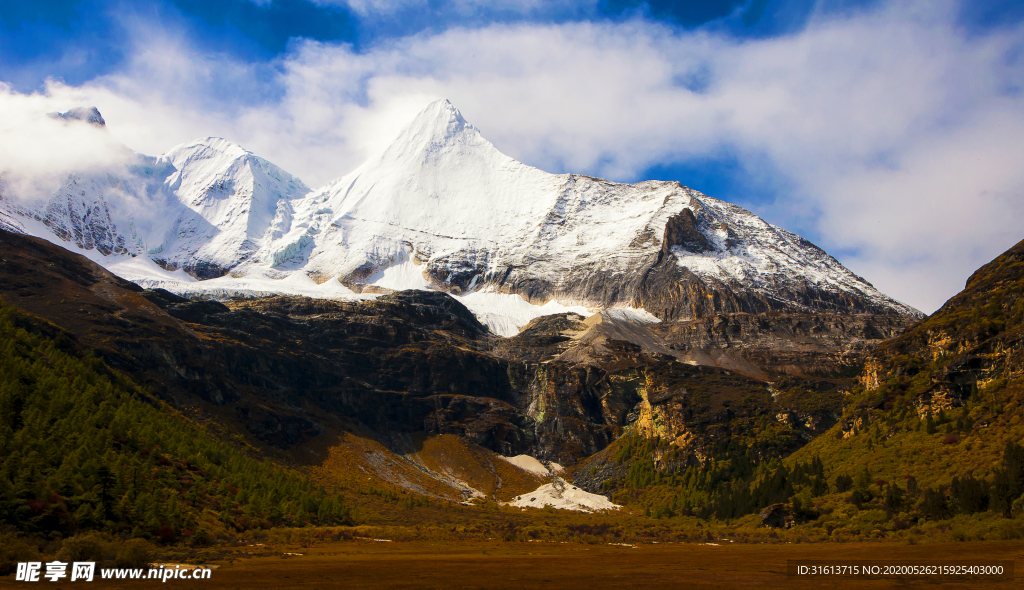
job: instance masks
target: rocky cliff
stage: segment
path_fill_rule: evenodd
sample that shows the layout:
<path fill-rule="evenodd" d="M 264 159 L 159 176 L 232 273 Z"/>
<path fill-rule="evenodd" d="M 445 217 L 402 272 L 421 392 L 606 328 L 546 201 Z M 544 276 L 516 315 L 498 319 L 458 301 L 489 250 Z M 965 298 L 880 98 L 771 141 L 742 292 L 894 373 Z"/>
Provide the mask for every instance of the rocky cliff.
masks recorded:
<path fill-rule="evenodd" d="M 1015 404 L 1013 395 L 1024 373 L 1024 271 L 1024 241 L 973 273 L 963 290 L 932 315 L 897 337 L 882 344 L 872 351 L 860 380 L 864 389 L 875 394 L 860 404 L 862 410 L 849 419 L 849 423 L 871 421 L 874 415 L 872 411 L 889 409 L 901 398 L 910 397 L 919 414 L 923 416 L 961 406 L 967 399 L 985 397 L 993 402 L 1006 396 Z"/>

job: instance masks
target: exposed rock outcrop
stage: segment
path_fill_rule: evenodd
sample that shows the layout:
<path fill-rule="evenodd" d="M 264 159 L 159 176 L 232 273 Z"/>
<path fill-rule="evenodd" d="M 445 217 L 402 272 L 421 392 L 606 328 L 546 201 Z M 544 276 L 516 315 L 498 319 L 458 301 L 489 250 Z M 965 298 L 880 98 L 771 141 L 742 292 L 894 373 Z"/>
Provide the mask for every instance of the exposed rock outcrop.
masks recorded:
<path fill-rule="evenodd" d="M 1024 288 L 1024 241 L 973 273 L 965 288 L 931 316 L 873 350 L 859 379 L 865 390 L 877 392 L 849 419 L 851 433 L 856 426 L 853 422 L 870 423 L 877 412 L 888 410 L 901 395 L 913 394 L 918 414 L 925 416 L 960 406 L 965 400 L 983 391 L 991 402 L 1005 386 L 1024 377 Z"/>

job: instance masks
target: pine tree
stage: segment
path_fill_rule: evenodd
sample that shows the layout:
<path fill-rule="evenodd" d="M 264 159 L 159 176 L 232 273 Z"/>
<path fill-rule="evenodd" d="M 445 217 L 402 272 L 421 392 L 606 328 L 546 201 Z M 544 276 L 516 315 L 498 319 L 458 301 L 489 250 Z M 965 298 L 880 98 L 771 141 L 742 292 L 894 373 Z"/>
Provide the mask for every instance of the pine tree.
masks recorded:
<path fill-rule="evenodd" d="M 1005 518 L 1012 518 L 1012 503 L 1024 493 L 1024 447 L 1008 440 L 1004 452 L 1001 467 L 995 470 L 991 494 L 992 509 L 998 510 Z"/>
<path fill-rule="evenodd" d="M 939 520 L 948 517 L 950 512 L 946 496 L 941 490 L 936 490 L 930 487 L 925 489 L 922 494 L 922 498 L 919 504 L 919 508 L 926 517 L 935 520 Z"/>
<path fill-rule="evenodd" d="M 904 491 L 896 484 L 891 482 L 887 487 L 884 505 L 887 512 L 894 514 L 901 511 L 903 505 Z"/>

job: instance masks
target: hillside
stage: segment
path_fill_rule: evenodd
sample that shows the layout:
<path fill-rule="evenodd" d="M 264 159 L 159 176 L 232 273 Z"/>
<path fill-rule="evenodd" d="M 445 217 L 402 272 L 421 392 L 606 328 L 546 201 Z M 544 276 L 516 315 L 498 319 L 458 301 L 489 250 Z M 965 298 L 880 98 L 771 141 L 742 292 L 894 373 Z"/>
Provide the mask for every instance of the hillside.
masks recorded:
<path fill-rule="evenodd" d="M 763 461 L 750 445 L 722 446 L 699 465 L 681 465 L 674 460 L 679 448 L 665 440 L 625 437 L 590 461 L 593 470 L 613 473 L 603 485 L 616 501 L 642 506 L 652 515 L 666 517 L 690 514 L 736 521 L 741 527 L 760 523 L 789 528 L 814 538 L 840 540 L 876 538 L 1005 539 L 1024 537 L 1024 393 L 1022 339 L 1024 332 L 1024 241 L 974 273 L 963 290 L 933 315 L 874 347 L 856 384 L 839 392 L 843 415 L 833 426 L 781 461 Z"/>
<path fill-rule="evenodd" d="M 1022 245 L 974 274 L 966 290 L 932 316 L 886 342 L 877 337 L 900 330 L 871 316 L 777 315 L 755 319 L 733 314 L 714 322 L 659 322 L 639 312 L 607 311 L 588 318 L 569 312 L 538 318 L 514 338 L 497 338 L 449 294 L 408 290 L 354 303 L 280 296 L 226 301 L 190 300 L 123 281 L 93 262 L 39 239 L 3 232 L 2 285 L 6 338 L 3 393 L 5 464 L 13 485 L 4 489 L 8 521 L 24 530 L 96 528 L 173 539 L 200 530 L 215 536 L 258 526 L 302 524 L 292 499 L 324 523 L 360 520 L 403 527 L 419 518 L 440 518 L 486 535 L 507 518 L 499 505 L 548 482 L 552 473 L 533 474 L 501 458 L 522 454 L 564 464 L 566 481 L 626 506 L 603 530 L 629 536 L 650 525 L 683 539 L 705 521 L 735 531 L 753 531 L 764 522 L 812 538 L 943 538 L 952 531 L 964 538 L 1017 538 L 1024 494 L 1020 367 Z M 114 501 L 159 497 L 141 516 Z M 716 355 L 731 368 L 685 362 L 696 353 Z M 535 534 L 558 539 L 563 525 L 547 522 Z M 849 370 L 869 353 L 865 370 L 856 378 Z M 145 466 L 151 475 L 144 483 L 132 476 Z M 758 329 L 744 334 L 746 321 L 761 321 Z M 23 458 L 31 455 L 39 470 L 28 469 Z"/>
<path fill-rule="evenodd" d="M 272 525 L 321 524 L 352 524 L 349 507 L 293 470 L 260 460 L 252 448 L 225 442 L 210 434 L 205 427 L 157 399 L 76 344 L 75 338 L 55 326 L 0 302 L 0 459 L 0 521 L 23 531 L 70 535 L 80 531 L 97 530 L 155 538 L 165 542 L 195 538 L 201 543 L 215 542 L 222 533 Z"/>
<path fill-rule="evenodd" d="M 717 355 L 740 369 L 686 363 L 695 350 L 683 350 L 655 328 L 663 325 L 639 313 L 607 312 L 587 318 L 570 313 L 541 317 L 515 338 L 495 338 L 469 311 L 446 293 L 405 291 L 355 303 L 282 296 L 228 301 L 187 300 L 162 290 L 144 290 L 109 273 L 100 266 L 37 238 L 1 232 L 0 291 L 8 303 L 54 323 L 109 365 L 227 437 L 241 436 L 266 458 L 321 469 L 330 464 L 341 467 L 340 473 L 323 472 L 324 481 L 345 482 L 359 469 L 392 489 L 460 501 L 479 496 L 506 500 L 527 490 L 535 479 L 494 467 L 499 456 L 527 455 L 577 468 L 628 431 L 679 442 L 678 463 L 684 467 L 731 444 L 750 445 L 761 459 L 785 456 L 833 424 L 841 411 L 838 389 L 852 385 L 852 377 L 827 371 L 847 366 L 827 360 L 835 346 L 821 344 L 833 338 L 864 348 L 871 340 L 851 339 L 853 331 L 870 337 L 862 328 L 827 330 L 824 317 L 776 318 L 786 329 L 762 344 L 764 354 L 792 352 L 811 356 L 822 373 L 761 369 L 744 361 L 742 342 L 732 330 L 726 356 Z M 798 341 L 796 333 L 815 326 L 816 337 Z M 604 471 L 583 486 L 597 492 Z M 854 350 L 841 354 L 846 364 L 864 353 Z"/>
<path fill-rule="evenodd" d="M 1007 445 L 1024 442 L 1024 246 L 1023 241 L 974 273 L 963 290 L 938 311 L 900 336 L 878 346 L 868 361 L 859 386 L 848 394 L 843 418 L 830 437 L 824 437 L 801 451 L 803 457 L 815 452 L 836 466 L 836 471 L 851 473 L 862 466 L 890 482 L 912 474 L 922 487 L 934 486 L 955 497 L 955 489 L 949 489 L 953 479 L 973 478 L 994 484 L 979 505 L 1009 514 L 1020 514 L 1024 481 L 1018 467 L 1012 481 L 1002 481 L 998 464 L 1007 452 Z"/>
<path fill-rule="evenodd" d="M 714 391 L 715 384 L 731 370 L 684 363 L 688 355 L 651 332 L 652 323 L 627 315 L 605 314 L 588 320 L 573 314 L 546 316 L 515 338 L 501 339 L 490 334 L 467 309 L 445 293 L 405 291 L 357 303 L 282 297 L 215 302 L 187 300 L 160 290 L 145 290 L 115 277 L 92 262 L 35 238 L 4 233 L 0 235 L 6 253 L 0 269 L 5 297 L 13 304 L 65 328 L 115 367 L 125 370 L 169 400 L 191 406 L 250 435 L 270 448 L 286 450 L 324 434 L 358 426 L 376 432 L 456 434 L 504 455 L 528 454 L 570 464 L 607 446 L 641 415 L 651 424 L 668 420 L 674 438 L 698 424 L 715 425 L 772 413 L 775 404 L 761 376 L 741 374 L 727 377 L 744 394 Z M 823 392 L 850 380 L 797 374 L 774 377 L 779 386 Z M 814 402 L 817 418 L 809 428 L 794 420 L 788 448 L 833 420 L 838 406 Z M 685 391 L 681 386 L 707 390 L 707 399 L 668 404 L 671 396 L 653 392 Z M 695 445 L 704 446 L 714 430 L 701 427 Z M 728 406 L 749 397 L 749 411 L 738 412 Z M 785 410 L 804 414 L 800 401 Z"/>

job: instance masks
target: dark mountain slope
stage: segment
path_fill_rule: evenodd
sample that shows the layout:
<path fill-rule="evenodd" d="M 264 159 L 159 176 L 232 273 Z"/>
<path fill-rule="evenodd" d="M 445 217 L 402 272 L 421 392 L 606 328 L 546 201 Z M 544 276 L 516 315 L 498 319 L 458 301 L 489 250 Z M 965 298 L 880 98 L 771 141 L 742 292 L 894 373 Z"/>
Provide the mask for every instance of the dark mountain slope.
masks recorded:
<path fill-rule="evenodd" d="M 330 497 L 292 470 L 255 459 L 251 450 L 226 443 L 167 404 L 158 401 L 119 372 L 113 371 L 61 329 L 0 302 L 0 501 L 0 523 L 28 532 L 62 533 L 96 529 L 169 541 L 194 538 L 208 544 L 222 531 L 274 525 L 301 525 L 309 521 L 329 524 L 350 523 L 349 510 L 335 497 Z"/>
<path fill-rule="evenodd" d="M 646 435 L 670 439 L 688 436 L 687 462 L 707 454 L 714 440 L 736 436 L 746 439 L 783 429 L 765 449 L 770 454 L 790 451 L 833 422 L 839 413 L 828 393 L 849 380 L 781 375 L 773 380 L 781 395 L 756 376 L 733 375 L 730 368 L 704 367 L 687 363 L 683 353 L 645 327 L 608 318 L 589 320 L 570 315 L 542 317 L 516 338 L 500 339 L 488 333 L 462 305 L 443 293 L 410 291 L 361 302 L 339 302 L 289 297 L 237 300 L 226 303 L 190 301 L 160 290 L 142 291 L 81 257 L 32 237 L 4 233 L 0 286 L 6 300 L 65 329 L 110 364 L 124 370 L 168 400 L 272 447 L 288 449 L 342 428 L 364 427 L 386 440 L 400 433 L 453 434 L 507 455 L 527 453 L 570 464 L 604 448 L 637 421 Z M 771 420 L 772 427 L 758 426 L 760 418 L 781 414 L 793 419 Z M 726 345 L 738 356 L 744 343 L 735 337 Z M 733 384 L 721 389 L 722 378 Z"/>

